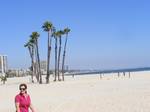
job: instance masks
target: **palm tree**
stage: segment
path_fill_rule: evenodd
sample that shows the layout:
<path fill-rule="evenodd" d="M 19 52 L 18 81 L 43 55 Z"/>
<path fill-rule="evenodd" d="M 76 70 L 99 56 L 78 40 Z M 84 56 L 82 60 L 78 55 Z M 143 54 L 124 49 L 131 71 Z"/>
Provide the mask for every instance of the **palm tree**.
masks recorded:
<path fill-rule="evenodd" d="M 55 70 L 54 81 L 56 81 L 57 73 L 57 44 L 58 44 L 57 40 L 58 36 L 58 31 L 57 33 L 55 29 L 53 29 L 53 33 L 52 36 L 54 37 L 55 41 Z"/>
<path fill-rule="evenodd" d="M 65 33 L 61 30 L 60 30 L 56 33 L 59 33 L 57 34 L 59 39 L 59 45 L 58 58 L 58 68 L 57 66 L 58 72 L 58 81 L 61 81 L 60 76 L 59 72 L 60 73 L 59 67 L 60 65 L 60 61 L 61 49 L 61 36 Z"/>
<path fill-rule="evenodd" d="M 30 36 L 34 41 L 36 48 L 36 53 L 38 64 L 37 62 L 38 66 L 38 72 L 39 82 L 41 85 L 42 81 L 42 77 L 41 73 L 40 60 L 39 54 L 38 41 L 38 37 L 41 35 L 37 32 L 32 32 L 32 34 Z"/>
<path fill-rule="evenodd" d="M 31 69 L 32 67 L 32 72 L 31 76 L 32 82 L 34 82 L 33 78 L 34 74 L 34 46 L 32 42 L 33 42 L 33 39 L 30 39 L 29 42 L 28 42 L 23 46 L 28 48 L 31 59 L 31 64 L 32 62 Z"/>
<path fill-rule="evenodd" d="M 68 34 L 70 31 L 70 29 L 69 28 L 65 28 L 64 30 L 64 34 L 66 34 L 65 42 L 64 47 L 63 55 L 62 64 L 62 79 L 64 82 L 64 65 L 65 61 L 66 47 L 68 38 Z"/>
<path fill-rule="evenodd" d="M 31 37 L 29 41 L 31 44 L 31 50 L 32 56 L 31 54 L 32 58 L 32 72 L 33 76 L 36 76 L 37 81 L 39 82 L 37 75 L 35 75 L 36 73 L 37 69 L 36 71 L 37 67 L 35 66 L 35 62 L 34 58 L 36 53 L 34 52 L 36 51 L 34 41 Z M 32 78 L 32 82 L 34 82 L 33 77 Z"/>
<path fill-rule="evenodd" d="M 49 83 L 49 77 L 50 75 L 49 70 L 50 58 L 51 48 L 51 44 L 52 38 L 51 37 L 53 36 L 50 36 L 50 32 L 52 31 L 53 25 L 51 22 L 47 21 L 43 24 L 43 26 L 42 27 L 44 31 L 48 32 L 48 47 L 47 60 L 47 70 L 46 83 Z"/>

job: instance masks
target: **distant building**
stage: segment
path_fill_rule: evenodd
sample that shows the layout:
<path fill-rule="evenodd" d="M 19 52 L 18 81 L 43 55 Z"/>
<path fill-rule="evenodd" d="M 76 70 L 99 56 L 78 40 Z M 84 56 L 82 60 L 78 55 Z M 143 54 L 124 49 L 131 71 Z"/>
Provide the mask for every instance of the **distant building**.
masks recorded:
<path fill-rule="evenodd" d="M 0 55 L 0 75 L 5 75 L 5 74 L 7 71 L 8 66 L 7 61 L 7 56 L 5 55 Z"/>
<path fill-rule="evenodd" d="M 65 70 L 64 68 L 65 72 L 69 71 L 69 66 L 67 65 L 65 65 Z"/>
<path fill-rule="evenodd" d="M 40 62 L 41 68 L 41 70 L 42 74 L 46 74 L 47 68 L 47 61 L 42 61 Z"/>

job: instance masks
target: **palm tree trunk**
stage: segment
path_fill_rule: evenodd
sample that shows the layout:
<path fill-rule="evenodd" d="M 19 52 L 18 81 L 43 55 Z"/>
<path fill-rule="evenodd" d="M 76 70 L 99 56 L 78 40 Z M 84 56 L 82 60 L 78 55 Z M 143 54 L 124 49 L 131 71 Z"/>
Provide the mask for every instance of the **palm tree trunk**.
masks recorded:
<path fill-rule="evenodd" d="M 38 45 L 38 41 L 36 39 L 36 45 L 37 53 L 38 65 L 38 69 L 39 79 L 40 77 L 39 83 L 42 84 L 42 77 L 41 72 L 40 61 L 39 52 Z"/>
<path fill-rule="evenodd" d="M 52 37 L 50 37 L 50 32 L 48 32 L 48 63 L 47 67 L 48 71 L 47 69 L 47 74 L 46 83 L 49 83 L 49 76 L 50 78 L 49 68 L 51 55 L 51 45 Z"/>
<path fill-rule="evenodd" d="M 31 59 L 31 64 L 32 62 L 31 66 L 32 70 L 31 70 L 32 72 L 31 77 L 33 83 L 33 73 L 34 75 L 33 70 L 34 67 L 33 62 L 33 46 L 32 49 L 29 45 L 28 47 L 29 52 Z"/>
<path fill-rule="evenodd" d="M 33 78 L 34 74 L 34 47 L 32 46 L 31 54 L 33 55 L 31 55 L 32 61 L 32 75 L 31 78 L 33 84 L 34 82 Z"/>
<path fill-rule="evenodd" d="M 55 76 L 54 81 L 56 81 L 57 71 L 57 37 L 55 37 L 55 74 L 54 78 Z"/>
<path fill-rule="evenodd" d="M 130 71 L 129 74 L 129 79 L 131 75 L 130 76 Z"/>
<path fill-rule="evenodd" d="M 120 77 L 120 73 L 118 71 L 118 77 Z"/>
<path fill-rule="evenodd" d="M 61 50 L 61 37 L 59 37 L 59 50 L 58 54 L 59 52 L 58 57 L 58 69 L 57 67 L 58 71 L 58 81 L 60 81 L 60 72 L 59 68 L 60 64 L 60 60 Z"/>
<path fill-rule="evenodd" d="M 64 67 L 65 59 L 66 49 L 67 41 L 68 37 L 67 39 L 68 35 L 67 33 L 65 41 L 63 56 L 62 65 L 62 79 L 64 82 Z"/>
<path fill-rule="evenodd" d="M 50 57 L 50 40 L 49 42 L 50 38 L 49 33 L 48 31 L 48 47 L 47 60 L 47 70 L 46 83 L 49 83 L 49 69 Z"/>
<path fill-rule="evenodd" d="M 34 48 L 35 52 L 35 64 L 34 65 L 35 71 L 37 82 L 39 82 L 39 77 L 38 70 L 39 72 L 38 68 L 38 64 L 37 53 L 37 49 L 35 44 L 35 50 Z"/>

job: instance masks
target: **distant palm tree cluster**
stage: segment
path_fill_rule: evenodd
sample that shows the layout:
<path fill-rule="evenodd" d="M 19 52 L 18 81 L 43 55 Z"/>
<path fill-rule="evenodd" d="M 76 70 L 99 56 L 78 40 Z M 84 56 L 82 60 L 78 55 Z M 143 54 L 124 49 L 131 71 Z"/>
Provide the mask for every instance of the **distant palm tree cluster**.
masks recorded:
<path fill-rule="evenodd" d="M 0 76 L 0 78 L 3 83 L 4 85 L 7 80 L 7 76 Z"/>
<path fill-rule="evenodd" d="M 55 70 L 54 81 L 59 81 L 63 80 L 64 82 L 64 69 L 65 61 L 66 49 L 68 37 L 68 32 L 69 34 L 70 30 L 69 28 L 65 28 L 64 30 L 56 30 L 56 29 L 51 22 L 47 21 L 43 24 L 43 26 L 42 27 L 44 31 L 48 33 L 47 44 L 47 70 L 46 79 L 46 83 L 49 83 L 50 71 L 50 63 L 52 44 L 52 39 L 56 40 L 55 41 Z M 33 77 L 34 76 L 36 76 L 37 81 L 41 84 L 42 82 L 42 77 L 40 63 L 39 49 L 38 44 L 38 39 L 40 36 L 41 35 L 37 32 L 33 32 L 31 33 L 29 41 L 23 46 L 28 48 L 31 59 L 31 69 L 32 73 L 31 78 L 32 78 L 32 82 L 34 82 Z M 65 41 L 63 49 L 62 62 L 62 67 L 60 70 L 60 63 L 62 47 L 62 36 L 65 35 Z M 60 73 L 62 73 L 62 78 L 60 77 Z M 58 43 L 59 41 L 59 48 L 57 47 Z"/>

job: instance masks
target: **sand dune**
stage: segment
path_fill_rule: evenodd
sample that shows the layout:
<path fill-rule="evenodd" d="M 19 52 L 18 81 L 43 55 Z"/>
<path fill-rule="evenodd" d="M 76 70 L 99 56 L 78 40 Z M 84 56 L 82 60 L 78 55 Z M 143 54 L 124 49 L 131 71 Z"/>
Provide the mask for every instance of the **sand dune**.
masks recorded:
<path fill-rule="evenodd" d="M 20 83 L 24 82 L 28 84 L 28 92 L 31 96 L 32 102 L 36 110 L 36 112 L 150 112 L 150 72 L 133 72 L 135 73 L 131 73 L 131 78 L 127 77 L 129 76 L 124 77 L 122 76 L 118 78 L 116 74 L 111 74 L 107 75 L 105 74 L 101 80 L 99 76 L 100 75 L 92 75 L 76 76 L 73 78 L 70 76 L 65 77 L 66 80 L 63 82 L 52 82 L 52 79 L 50 83 L 51 84 L 41 84 L 43 85 L 35 84 L 31 84 L 30 81 L 30 77 L 10 78 L 8 80 L 4 86 L 1 82 L 0 85 L 0 112 L 15 112 L 14 99 L 15 95 L 19 92 L 18 87 Z"/>

